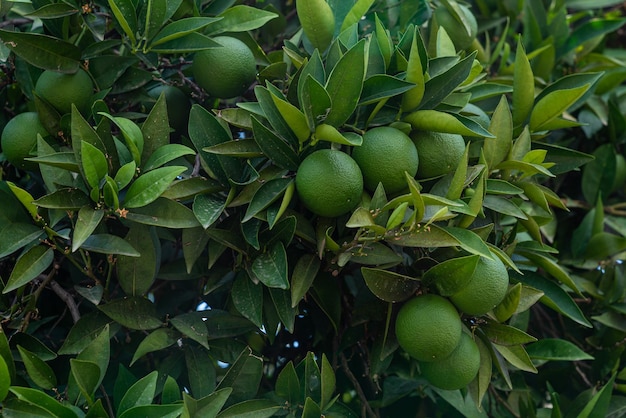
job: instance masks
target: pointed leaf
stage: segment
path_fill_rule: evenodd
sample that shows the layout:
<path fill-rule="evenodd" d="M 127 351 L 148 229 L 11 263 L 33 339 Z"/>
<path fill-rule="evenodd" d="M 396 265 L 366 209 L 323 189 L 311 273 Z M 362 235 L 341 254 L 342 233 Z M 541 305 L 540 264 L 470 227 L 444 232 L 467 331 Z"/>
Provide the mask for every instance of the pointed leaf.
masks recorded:
<path fill-rule="evenodd" d="M 30 249 L 19 257 L 2 292 L 4 294 L 19 288 L 34 279 L 42 273 L 53 263 L 54 255 L 54 250 L 41 244 Z"/>
<path fill-rule="evenodd" d="M 471 255 L 469 256 L 453 258 L 444 261 L 431 268 L 422 276 L 422 280 L 428 283 L 434 283 L 437 288 L 439 293 L 443 296 L 450 296 L 456 293 L 468 284 L 471 279 L 480 258 L 478 255 Z"/>
<path fill-rule="evenodd" d="M 78 217 L 72 238 L 72 252 L 76 252 L 95 230 L 104 216 L 104 210 L 98 209 L 99 210 L 94 209 L 90 206 L 83 206 L 78 213 Z"/>
<path fill-rule="evenodd" d="M 431 131 L 489 138 L 495 136 L 479 124 L 471 119 L 457 114 L 452 114 L 434 110 L 418 110 L 407 115 L 403 120 L 407 122 L 415 129 L 426 131 Z"/>
<path fill-rule="evenodd" d="M 144 224 L 168 228 L 190 228 L 199 227 L 200 225 L 194 214 L 190 209 L 178 202 L 164 198 L 158 198 L 157 200 L 145 206 L 131 210 L 126 213 L 122 211 L 120 216 L 132 221 Z"/>
<path fill-rule="evenodd" d="M 556 361 L 575 361 L 592 360 L 595 358 L 588 354 L 571 342 L 566 340 L 554 338 L 543 338 L 540 340 L 527 346 L 526 348 L 529 355 L 532 359 Z"/>
<path fill-rule="evenodd" d="M 282 196 L 286 191 L 290 185 L 294 182 L 293 178 L 276 178 L 263 183 L 254 195 L 250 203 L 242 220 L 242 222 L 247 222 Z"/>
<path fill-rule="evenodd" d="M 185 314 L 179 315 L 170 319 L 171 324 L 180 332 L 185 336 L 197 342 L 208 350 L 209 349 L 208 340 L 208 331 L 206 325 L 202 319 L 193 313 L 189 313 Z"/>
<path fill-rule="evenodd" d="M 355 110 L 361 94 L 365 73 L 365 42 L 363 39 L 345 53 L 336 65 L 329 76 L 326 86 L 326 90 L 331 98 L 331 108 L 325 120 L 327 124 L 338 127 L 347 121 Z"/>
<path fill-rule="evenodd" d="M 177 333 L 167 328 L 160 328 L 153 331 L 144 338 L 138 346 L 129 365 L 132 366 L 135 362 L 148 353 L 165 349 L 176 343 L 179 337 Z"/>
<path fill-rule="evenodd" d="M 109 234 L 93 234 L 88 237 L 81 246 L 82 249 L 99 253 L 108 254 L 114 254 L 123 255 L 131 257 L 140 257 L 141 254 L 130 244 L 123 239 L 117 236 Z"/>
<path fill-rule="evenodd" d="M 379 298 L 387 302 L 400 302 L 405 300 L 412 296 L 419 286 L 419 281 L 414 278 L 389 271 L 381 269 L 362 267 L 361 272 L 369 289 Z"/>
<path fill-rule="evenodd" d="M 171 167 L 163 167 L 153 170 L 138 177 L 131 185 L 128 190 L 124 199 L 124 208 L 133 208 L 142 207 L 155 201 L 167 188 L 177 176 L 186 170 L 186 167 L 173 166 Z"/>
<path fill-rule="evenodd" d="M 17 348 L 23 363 L 29 376 L 37 386 L 49 390 L 57 386 L 57 380 L 53 370 L 49 365 L 33 353 L 18 345 Z"/>
<path fill-rule="evenodd" d="M 251 270 L 255 277 L 269 287 L 273 287 L 283 289 L 289 289 L 287 255 L 283 243 L 279 241 L 273 245 L 271 249 L 257 257 L 252 263 Z"/>
<path fill-rule="evenodd" d="M 118 416 L 131 408 L 136 406 L 147 405 L 151 404 L 155 395 L 158 375 L 158 371 L 153 371 L 132 385 L 124 395 L 117 409 Z"/>
<path fill-rule="evenodd" d="M 236 309 L 240 313 L 260 328 L 262 327 L 263 299 L 263 286 L 256 284 L 245 274 L 239 274 L 233 283 L 231 294 L 231 298 Z"/>
<path fill-rule="evenodd" d="M 136 257 L 122 255 L 118 257 L 116 267 L 120 286 L 128 296 L 137 296 L 145 294 L 151 287 L 157 275 L 160 256 L 160 244 L 156 235 L 156 231 L 152 228 L 138 223 L 132 223 L 124 240 L 140 254 L 141 259 L 140 263 Z"/>
<path fill-rule="evenodd" d="M 299 164 L 299 158 L 293 149 L 282 139 L 272 131 L 260 122 L 254 115 L 252 118 L 253 132 L 258 145 L 263 152 L 273 163 L 279 167 L 296 171 Z"/>
<path fill-rule="evenodd" d="M 181 144 L 167 144 L 157 148 L 152 152 L 142 168 L 142 172 L 144 173 L 159 167 L 180 157 L 188 155 L 196 155 L 193 149 Z"/>
<path fill-rule="evenodd" d="M 547 124 L 559 116 L 569 108 L 573 104 L 590 88 L 590 84 L 586 84 L 575 88 L 558 90 L 550 93 L 543 97 L 535 104 L 531 114 L 529 126 L 532 132 L 536 132 L 546 129 Z"/>
<path fill-rule="evenodd" d="M 51 36 L 36 33 L 9 31 L 0 29 L 0 39 L 6 47 L 10 49 L 17 55 L 33 66 L 47 70 L 57 71 L 65 73 L 75 73 L 79 68 L 81 52 L 79 48 L 72 44 Z"/>
<path fill-rule="evenodd" d="M 223 378 L 218 385 L 217 389 L 232 387 L 233 391 L 230 396 L 228 403 L 230 404 L 241 401 L 254 398 L 258 390 L 263 372 L 263 362 L 261 358 L 254 355 L 250 347 L 246 347 L 239 355 L 235 361 L 228 370 Z"/>
<path fill-rule="evenodd" d="M 138 330 L 149 330 L 157 328 L 163 324 L 156 314 L 156 309 L 153 303 L 147 299 L 140 297 L 130 297 L 128 298 L 114 300 L 105 304 L 99 305 L 98 308 L 110 318 L 122 325 L 128 328 Z"/>
<path fill-rule="evenodd" d="M 319 258 L 312 254 L 304 254 L 297 262 L 292 273 L 291 284 L 291 306 L 296 307 L 300 301 L 307 293 L 319 271 L 321 264 Z"/>
<path fill-rule="evenodd" d="M 73 378 L 79 386 L 81 394 L 87 399 L 89 403 L 93 402 L 93 396 L 100 382 L 102 375 L 100 368 L 95 362 L 80 360 L 73 358 L 70 361 L 70 372 Z"/>
<path fill-rule="evenodd" d="M 194 199 L 193 206 L 192 206 L 194 214 L 204 229 L 205 229 L 212 225 L 220 216 L 223 212 L 226 206 L 226 199 L 218 195 L 206 194 L 198 194 Z"/>

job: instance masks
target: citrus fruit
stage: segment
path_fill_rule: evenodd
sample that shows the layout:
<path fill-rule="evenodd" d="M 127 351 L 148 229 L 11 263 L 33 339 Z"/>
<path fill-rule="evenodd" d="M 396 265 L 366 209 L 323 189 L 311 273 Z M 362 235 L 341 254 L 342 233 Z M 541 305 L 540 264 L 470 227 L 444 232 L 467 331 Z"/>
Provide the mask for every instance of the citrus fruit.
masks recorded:
<path fill-rule="evenodd" d="M 427 131 L 414 131 L 411 136 L 420 158 L 420 163 L 417 172 L 417 178 L 424 179 L 441 176 L 455 170 L 459 164 L 465 151 L 465 143 L 462 135 Z"/>
<path fill-rule="evenodd" d="M 39 164 L 32 162 L 24 161 L 24 158 L 32 156 L 31 151 L 36 147 L 38 134 L 45 138 L 48 134 L 39 119 L 37 112 L 25 112 L 15 116 L 7 123 L 2 132 L 0 141 L 1 149 L 7 161 L 19 168 L 29 170 L 36 170 Z"/>
<path fill-rule="evenodd" d="M 458 312 L 451 302 L 441 296 L 433 294 L 426 294 L 415 297 L 403 304 L 397 316 L 395 326 L 397 342 L 411 357 L 424 362 L 436 361 L 447 357 L 457 346 L 461 337 L 462 325 Z"/>
<path fill-rule="evenodd" d="M 196 53 L 192 65 L 192 71 L 196 82 L 211 96 L 224 99 L 228 99 L 242 95 L 249 87 L 255 79 L 257 71 L 255 58 L 252 52 L 245 43 L 238 39 L 226 36 L 219 36 L 212 39 L 221 44 L 221 47 L 207 49 Z"/>
<path fill-rule="evenodd" d="M 477 22 L 474 16 L 467 6 L 461 4 L 457 4 L 462 18 L 465 22 L 458 21 L 448 8 L 442 5 L 435 10 L 434 15 L 439 26 L 443 27 L 457 48 L 463 50 L 469 47 L 476 36 L 477 32 Z"/>
<path fill-rule="evenodd" d="M 506 294 L 509 282 L 507 270 L 505 266 L 499 258 L 488 259 L 481 256 L 468 284 L 457 292 L 450 296 L 450 300 L 463 312 L 470 315 L 482 315 L 488 312 L 500 303 Z"/>
<path fill-rule="evenodd" d="M 306 157 L 301 163 L 296 174 L 296 189 L 299 196 L 304 205 L 315 214 L 327 217 L 335 217 L 346 213 L 354 209 L 360 201 L 363 190 L 363 180 L 360 168 L 354 160 L 347 154 L 339 150 L 323 149 L 314 152 Z"/>
<path fill-rule="evenodd" d="M 35 93 L 55 108 L 59 113 L 64 114 L 71 112 L 71 107 L 72 103 L 76 106 L 79 111 L 84 112 L 89 106 L 93 91 L 93 84 L 89 74 L 80 68 L 75 74 L 68 74 L 47 70 L 42 73 L 38 79 L 35 86 Z"/>
<path fill-rule="evenodd" d="M 353 148 L 352 156 L 359 166 L 363 174 L 365 187 L 374 192 L 380 181 L 387 193 L 394 193 L 404 190 L 407 186 L 405 171 L 413 178 L 418 171 L 418 152 L 411 140 L 403 131 L 390 127 L 377 127 L 364 132 L 362 145 Z"/>
<path fill-rule="evenodd" d="M 421 374 L 428 380 L 430 384 L 438 388 L 446 390 L 456 390 L 466 387 L 477 375 L 480 365 L 480 353 L 477 345 L 471 336 L 463 331 L 459 343 L 450 355 L 443 359 L 433 362 L 424 362 L 420 363 Z"/>
<path fill-rule="evenodd" d="M 170 126 L 177 132 L 185 132 L 188 122 L 191 104 L 187 96 L 178 88 L 174 86 L 166 84 L 161 84 L 149 90 L 148 91 L 148 95 L 156 100 L 160 95 L 163 92 L 165 96 L 168 118 Z M 148 107 L 151 108 L 154 103 L 150 103 Z"/>

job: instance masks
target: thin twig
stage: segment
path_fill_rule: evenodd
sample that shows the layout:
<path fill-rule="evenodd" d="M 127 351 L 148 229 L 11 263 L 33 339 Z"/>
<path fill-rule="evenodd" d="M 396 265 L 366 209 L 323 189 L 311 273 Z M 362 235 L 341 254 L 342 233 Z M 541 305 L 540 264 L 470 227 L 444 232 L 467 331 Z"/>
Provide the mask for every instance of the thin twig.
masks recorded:
<path fill-rule="evenodd" d="M 75 301 L 71 294 L 61 287 L 55 280 L 51 280 L 49 284 L 50 288 L 56 293 L 59 298 L 65 302 L 69 310 L 72 317 L 74 323 L 78 322 L 80 318 L 80 313 L 77 306 Z"/>
<path fill-rule="evenodd" d="M 32 20 L 31 19 L 23 18 L 14 18 L 16 19 L 11 19 L 6 21 L 0 22 L 0 28 L 13 25 L 16 26 L 32 22 Z"/>
<path fill-rule="evenodd" d="M 353 385 L 362 403 L 365 410 L 363 414 L 363 417 L 367 416 L 375 418 L 378 418 L 378 416 L 372 409 L 362 388 L 357 379 L 351 371 L 347 362 L 345 355 L 342 352 L 340 356 L 341 358 L 342 367 L 346 375 Z"/>

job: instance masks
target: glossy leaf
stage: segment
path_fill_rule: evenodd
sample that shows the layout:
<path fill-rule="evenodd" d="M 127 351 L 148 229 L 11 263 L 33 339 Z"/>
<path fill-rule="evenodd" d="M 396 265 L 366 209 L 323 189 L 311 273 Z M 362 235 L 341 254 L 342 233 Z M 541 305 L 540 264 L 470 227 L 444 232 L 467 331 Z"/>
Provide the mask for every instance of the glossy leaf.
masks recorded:
<path fill-rule="evenodd" d="M 426 92 L 425 83 L 424 70 L 422 66 L 422 59 L 418 45 L 419 32 L 416 27 L 408 60 L 405 80 L 416 85 L 403 94 L 401 107 L 404 112 L 411 111 L 417 108 L 421 103 Z"/>
<path fill-rule="evenodd" d="M 214 154 L 244 158 L 253 158 L 262 156 L 263 154 L 257 143 L 254 139 L 243 139 L 241 140 L 229 141 L 204 148 L 203 150 Z M 246 128 L 252 129 L 252 124 L 250 118 L 250 126 Z"/>
<path fill-rule="evenodd" d="M 420 285 L 417 279 L 390 271 L 381 269 L 362 267 L 361 272 L 369 289 L 379 298 L 387 302 L 400 302 L 405 300 L 412 296 Z"/>
<path fill-rule="evenodd" d="M 548 94 L 537 102 L 534 106 L 531 114 L 529 123 L 531 131 L 535 132 L 547 129 L 548 124 L 563 113 L 573 104 L 590 88 L 590 84 L 586 84 L 575 88 L 558 90 Z"/>
<path fill-rule="evenodd" d="M 5 399 L 9 392 L 9 388 L 12 380 L 10 371 L 8 366 L 4 358 L 5 357 L 0 356 L 0 402 Z"/>
<path fill-rule="evenodd" d="M 38 245 L 33 247 L 19 257 L 13 268 L 6 284 L 2 292 L 4 294 L 16 289 L 26 284 L 44 272 L 53 263 L 54 255 L 53 249 L 42 245 Z"/>
<path fill-rule="evenodd" d="M 110 318 L 122 325 L 128 328 L 138 330 L 149 330 L 157 328 L 163 324 L 157 316 L 155 307 L 153 303 L 146 299 L 141 297 L 127 297 L 129 298 L 117 299 L 97 307 Z"/>
<path fill-rule="evenodd" d="M 495 136 L 492 134 L 475 121 L 461 115 L 447 113 L 435 110 L 418 110 L 407 115 L 403 120 L 409 123 L 414 129 L 426 131 L 432 131 L 489 138 Z"/>
<path fill-rule="evenodd" d="M 167 328 L 158 328 L 146 336 L 139 344 L 130 363 L 130 367 L 138 360 L 147 354 L 151 352 L 162 350 L 176 343 L 179 337 L 177 333 Z"/>
<path fill-rule="evenodd" d="M 517 368 L 524 371 L 532 373 L 537 373 L 537 370 L 530 358 L 523 347 L 524 346 L 518 345 L 506 346 L 495 344 L 493 346 L 502 356 L 508 362 Z"/>
<path fill-rule="evenodd" d="M 158 198 L 157 200 L 143 207 L 133 209 L 127 212 L 122 212 L 120 216 L 133 221 L 143 224 L 169 228 L 191 228 L 200 226 L 199 222 L 192 211 L 185 206 L 172 200 L 164 198 Z"/>
<path fill-rule="evenodd" d="M 200 416 L 208 418 L 215 418 L 227 400 L 233 388 L 225 388 L 214 392 L 198 400 L 192 398 L 187 394 L 183 392 L 183 404 L 184 406 L 183 417 L 187 417 Z"/>
<path fill-rule="evenodd" d="M 283 242 L 277 242 L 273 247 L 266 252 L 258 256 L 252 263 L 251 270 L 255 277 L 269 287 L 284 289 L 289 289 L 287 256 Z"/>
<path fill-rule="evenodd" d="M 79 211 L 77 220 L 72 239 L 72 252 L 76 252 L 95 230 L 100 223 L 104 216 L 104 211 L 100 209 L 96 210 L 89 206 L 83 206 Z"/>
<path fill-rule="evenodd" d="M 277 109 L 300 143 L 305 142 L 309 137 L 311 132 L 308 125 L 306 117 L 298 108 L 287 101 L 280 98 L 272 94 L 272 99 Z"/>
<path fill-rule="evenodd" d="M 76 414 L 72 408 L 63 405 L 57 400 L 40 390 L 26 387 L 12 386 L 9 390 L 20 400 L 29 404 L 34 408 L 40 408 L 46 412 L 51 416 L 61 418 L 76 418 Z"/>
<path fill-rule="evenodd" d="M 133 384 L 124 395 L 119 404 L 117 411 L 118 415 L 120 415 L 131 408 L 138 406 L 147 405 L 151 404 L 155 395 L 158 375 L 158 371 L 153 371 Z"/>
<path fill-rule="evenodd" d="M 239 274 L 234 281 L 232 286 L 231 297 L 234 305 L 238 312 L 248 319 L 258 327 L 262 328 L 263 296 L 263 288 L 260 284 L 256 284 L 245 274 Z"/>
<path fill-rule="evenodd" d="M 359 104 L 362 105 L 374 103 L 384 99 L 393 97 L 405 93 L 409 92 L 418 87 L 415 82 L 406 81 L 391 75 L 383 74 L 376 74 L 364 80 L 363 88 Z"/>
<path fill-rule="evenodd" d="M 36 385 L 44 389 L 51 389 L 57 386 L 57 379 L 51 367 L 33 353 L 18 345 L 17 348 L 28 375 Z"/>
<path fill-rule="evenodd" d="M 138 296 L 145 294 L 151 287 L 156 277 L 159 268 L 160 252 L 160 245 L 154 229 L 145 225 L 132 223 L 124 240 L 140 254 L 141 262 L 138 262 L 136 257 L 122 255 L 118 257 L 116 266 L 119 279 L 119 284 L 127 295 Z"/>
<path fill-rule="evenodd" d="M 300 383 L 297 373 L 292 361 L 289 361 L 280 372 L 277 378 L 275 388 L 277 395 L 285 399 L 290 404 L 297 404 L 302 402 Z"/>
<path fill-rule="evenodd" d="M 195 398 L 202 398 L 210 394 L 215 390 L 216 380 L 216 370 L 212 359 L 206 350 L 193 344 L 188 344 L 184 346 L 185 363 L 191 392 Z"/>
<path fill-rule="evenodd" d="M 228 404 L 239 402 L 243 400 L 253 399 L 257 393 L 263 372 L 263 363 L 261 358 L 254 355 L 249 347 L 246 347 L 239 355 L 228 370 L 216 389 L 231 387 L 233 390 L 229 398 Z"/>
<path fill-rule="evenodd" d="M 208 25 L 223 19 L 219 17 L 188 17 L 177 20 L 167 24 L 157 33 L 150 43 L 150 47 L 152 48 L 159 45 L 185 36 L 193 32 L 199 31 Z"/>
<path fill-rule="evenodd" d="M 512 346 L 529 343 L 537 341 L 538 339 L 512 326 L 498 323 L 494 321 L 488 321 L 480 327 L 489 340 L 496 344 L 504 346 Z"/>
<path fill-rule="evenodd" d="M 472 53 L 463 59 L 446 71 L 431 78 L 425 84 L 423 97 L 420 103 L 419 108 L 423 110 L 433 109 L 441 103 L 441 101 L 461 85 L 468 77 L 472 68 L 476 54 Z"/>
<path fill-rule="evenodd" d="M 242 32 L 254 30 L 259 28 L 279 15 L 270 11 L 255 7 L 244 5 L 235 5 L 227 8 L 223 13 L 218 15 L 219 20 L 212 22 L 206 29 L 205 33 L 213 35 L 224 32 Z"/>
<path fill-rule="evenodd" d="M 133 45 L 136 44 L 136 40 L 135 35 L 137 32 L 138 27 L 137 22 L 137 17 L 134 5 L 131 0 L 108 0 L 109 6 L 118 23 Z"/>
<path fill-rule="evenodd" d="M 209 349 L 208 340 L 208 330 L 203 320 L 193 313 L 189 313 L 176 316 L 170 319 L 170 324 L 185 336 L 197 342 L 208 350 Z"/>
<path fill-rule="evenodd" d="M 238 403 L 227 408 L 217 415 L 217 418 L 267 418 L 272 416 L 283 407 L 279 406 L 272 401 L 264 399 L 251 399 L 253 400 L 248 400 Z"/>
<path fill-rule="evenodd" d="M 102 374 L 99 365 L 90 361 L 79 360 L 75 358 L 70 358 L 70 372 L 72 377 L 77 384 L 83 397 L 88 400 L 89 404 L 93 402 L 93 396 L 101 380 Z"/>
<path fill-rule="evenodd" d="M 527 56 L 520 40 L 516 49 L 514 73 L 513 83 L 512 114 L 512 121 L 514 126 L 522 125 L 530 114 L 533 107 L 534 99 L 534 76 Z"/>
<path fill-rule="evenodd" d="M 506 158 L 513 143 L 513 122 L 511 112 L 505 96 L 502 97 L 492 116 L 489 128 L 488 130 L 496 137 L 492 138 L 485 138 L 483 149 L 485 159 L 488 167 L 494 167 Z"/>
<path fill-rule="evenodd" d="M 125 411 L 119 415 L 119 418 L 140 418 L 144 417 L 157 416 L 161 418 L 175 418 L 179 417 L 183 409 L 183 405 L 177 404 L 156 404 L 154 405 L 142 405 L 133 407 Z"/>
<path fill-rule="evenodd" d="M 443 296 L 450 296 L 456 293 L 469 283 L 480 258 L 477 254 L 468 256 L 453 258 L 446 260 L 427 270 L 421 279 L 427 283 L 434 283 L 437 288 L 439 293 Z"/>
<path fill-rule="evenodd" d="M 190 148 L 181 144 L 167 144 L 157 148 L 149 157 L 142 168 L 143 173 L 157 168 L 180 157 L 188 155 L 195 155 L 195 152 Z"/>
<path fill-rule="evenodd" d="M 553 338 L 543 338 L 540 340 L 527 346 L 526 349 L 531 359 L 557 361 L 577 361 L 592 360 L 595 358 L 590 355 L 569 341 L 563 339 Z"/>
<path fill-rule="evenodd" d="M 0 39 L 6 47 L 10 49 L 17 55 L 32 65 L 39 68 L 67 73 L 75 73 L 79 67 L 81 54 L 79 48 L 73 44 L 64 41 L 52 36 L 36 33 L 27 33 L 0 29 Z"/>
<path fill-rule="evenodd" d="M 276 178 L 263 183 L 254 195 L 250 203 L 242 220 L 242 222 L 247 222 L 282 196 L 286 191 L 290 184 L 294 182 L 293 178 Z"/>
<path fill-rule="evenodd" d="M 318 257 L 312 254 L 304 254 L 297 262 L 294 268 L 291 279 L 291 306 L 295 308 L 308 292 L 321 266 L 321 262 Z"/>
<path fill-rule="evenodd" d="M 324 122 L 337 128 L 348 120 L 354 111 L 361 95 L 365 73 L 365 41 L 360 41 L 356 45 L 346 52 L 333 69 L 329 76 L 325 88 L 331 100 L 331 106 L 330 110 Z"/>
<path fill-rule="evenodd" d="M 34 199 L 32 195 L 27 191 L 19 187 L 11 182 L 7 182 L 8 187 L 22 205 L 28 212 L 33 220 L 37 221 L 40 217 L 37 211 L 37 206 L 33 204 Z"/>
<path fill-rule="evenodd" d="M 502 323 L 508 320 L 517 311 L 519 306 L 522 293 L 522 283 L 518 283 L 513 286 L 509 288 L 503 300 L 493 309 L 493 313 L 497 320 Z"/>
<path fill-rule="evenodd" d="M 296 170 L 298 166 L 299 162 L 298 156 L 295 152 L 286 142 L 260 122 L 253 116 L 252 118 L 253 130 L 255 138 L 259 147 L 268 158 L 279 167 L 291 170 Z"/>
<path fill-rule="evenodd" d="M 300 106 L 307 120 L 309 127 L 312 128 L 324 121 L 330 110 L 332 103 L 331 98 L 323 85 L 312 75 L 303 73 L 300 77 L 305 77 L 305 81 L 302 84 L 299 95 Z M 323 66 L 322 69 L 322 76 L 319 78 L 323 78 Z"/>
<path fill-rule="evenodd" d="M 167 188 L 177 176 L 186 170 L 186 167 L 173 166 L 171 167 L 163 167 L 155 169 L 147 173 L 143 174 L 132 183 L 127 192 L 124 199 L 124 208 L 136 208 L 145 206 L 150 203 L 154 202 Z"/>

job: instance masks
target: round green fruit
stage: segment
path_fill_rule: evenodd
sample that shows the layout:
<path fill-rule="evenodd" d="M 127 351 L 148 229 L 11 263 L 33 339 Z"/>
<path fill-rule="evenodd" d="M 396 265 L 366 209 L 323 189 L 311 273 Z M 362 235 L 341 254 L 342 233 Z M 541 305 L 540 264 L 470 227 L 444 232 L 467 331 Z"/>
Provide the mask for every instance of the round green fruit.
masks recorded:
<path fill-rule="evenodd" d="M 428 380 L 430 384 L 438 388 L 446 390 L 455 390 L 464 388 L 477 376 L 480 365 L 480 352 L 477 345 L 471 336 L 463 331 L 459 343 L 450 355 L 445 358 L 435 362 L 424 362 L 420 363 L 420 370 L 422 375 Z"/>
<path fill-rule="evenodd" d="M 35 86 L 35 93 L 55 108 L 61 114 L 70 113 L 72 104 L 82 113 L 88 109 L 92 96 L 94 87 L 91 79 L 85 70 L 79 69 L 76 73 L 68 74 L 47 70 L 42 73 L 38 79 Z"/>
<path fill-rule="evenodd" d="M 201 87 L 211 96 L 223 99 L 229 99 L 242 95 L 250 86 L 256 78 L 257 71 L 255 58 L 252 52 L 245 43 L 236 38 L 225 36 L 219 36 L 212 39 L 223 46 L 197 52 L 193 60 L 192 70 L 196 83 Z"/>
<path fill-rule="evenodd" d="M 2 132 L 0 140 L 0 147 L 7 161 L 21 169 L 33 171 L 38 168 L 38 164 L 33 162 L 25 161 L 25 158 L 33 156 L 31 153 L 36 147 L 38 134 L 45 138 L 48 134 L 40 121 L 37 112 L 25 112 L 15 116 L 7 123 Z"/>

